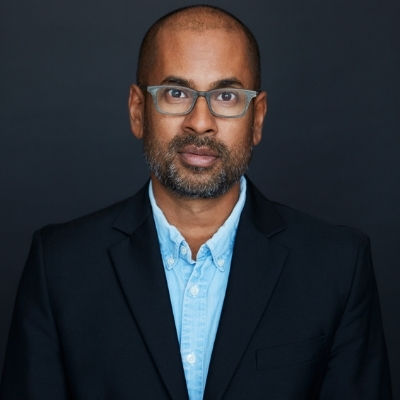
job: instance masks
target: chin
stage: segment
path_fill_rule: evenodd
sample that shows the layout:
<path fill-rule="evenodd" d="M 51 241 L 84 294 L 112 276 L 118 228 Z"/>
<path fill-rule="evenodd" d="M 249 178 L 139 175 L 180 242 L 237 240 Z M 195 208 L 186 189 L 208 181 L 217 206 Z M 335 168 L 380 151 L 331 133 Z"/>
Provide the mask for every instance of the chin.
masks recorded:
<path fill-rule="evenodd" d="M 189 168 L 185 168 L 185 171 L 179 171 L 174 167 L 169 168 L 168 174 L 157 177 L 164 187 L 165 187 L 174 194 L 181 198 L 194 199 L 208 199 L 217 198 L 225 194 L 233 185 L 239 181 L 241 174 L 236 178 L 232 179 L 228 179 L 226 172 L 222 169 L 215 171 L 215 168 L 211 167 L 206 168 L 189 166 Z"/>

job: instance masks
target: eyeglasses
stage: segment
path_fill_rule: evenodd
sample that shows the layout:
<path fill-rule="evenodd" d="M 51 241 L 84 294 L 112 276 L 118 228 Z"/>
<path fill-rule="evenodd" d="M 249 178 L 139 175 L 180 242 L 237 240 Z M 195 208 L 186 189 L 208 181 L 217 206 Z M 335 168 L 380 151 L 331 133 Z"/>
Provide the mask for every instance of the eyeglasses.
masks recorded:
<path fill-rule="evenodd" d="M 142 86 L 142 88 L 147 90 L 152 96 L 157 111 L 164 114 L 175 115 L 184 115 L 190 113 L 193 109 L 198 97 L 205 97 L 210 111 L 215 116 L 229 118 L 235 118 L 243 116 L 245 114 L 252 99 L 257 96 L 258 92 L 254 91 L 234 88 L 224 88 L 207 91 L 197 91 L 189 88 L 177 86 Z"/>

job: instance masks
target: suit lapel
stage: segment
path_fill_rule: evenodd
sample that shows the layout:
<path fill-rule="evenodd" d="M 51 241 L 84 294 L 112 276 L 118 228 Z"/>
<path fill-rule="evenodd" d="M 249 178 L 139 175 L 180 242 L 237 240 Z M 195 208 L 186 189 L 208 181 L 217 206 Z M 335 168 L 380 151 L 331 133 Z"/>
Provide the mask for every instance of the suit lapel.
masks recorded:
<path fill-rule="evenodd" d="M 267 306 L 288 254 L 288 250 L 268 238 L 284 229 L 284 225 L 272 204 L 259 194 L 248 180 L 248 190 L 246 204 L 242 214 L 236 237 L 232 263 L 225 299 L 211 360 L 205 392 L 204 400 L 215 399 L 221 399 L 230 382 L 252 336 Z"/>
<path fill-rule="evenodd" d="M 188 398 L 181 358 L 165 274 L 160 254 L 157 235 L 146 192 L 142 189 L 130 202 L 114 224 L 115 228 L 129 235 L 125 239 L 109 248 L 109 252 L 123 292 L 133 317 L 137 324 L 147 345 L 150 354 L 158 369 L 171 398 L 179 400 Z"/>

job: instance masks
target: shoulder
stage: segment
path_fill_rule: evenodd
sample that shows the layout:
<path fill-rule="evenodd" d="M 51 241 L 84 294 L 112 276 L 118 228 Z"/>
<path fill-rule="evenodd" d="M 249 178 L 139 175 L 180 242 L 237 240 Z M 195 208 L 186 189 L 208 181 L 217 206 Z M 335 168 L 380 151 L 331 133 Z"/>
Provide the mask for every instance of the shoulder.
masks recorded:
<path fill-rule="evenodd" d="M 53 249 L 63 248 L 64 249 L 82 247 L 88 248 L 92 244 L 96 246 L 108 246 L 120 240 L 128 234 L 150 214 L 150 209 L 147 192 L 147 184 L 141 189 L 135 195 L 107 207 L 67 222 L 48 225 L 39 230 L 36 234 L 40 239 L 45 247 Z"/>
<path fill-rule="evenodd" d="M 313 293 L 317 293 L 320 298 L 332 296 L 339 299 L 343 307 L 354 282 L 374 282 L 369 241 L 369 237 L 357 229 L 345 226 L 335 225 L 287 206 L 266 199 L 254 186 L 253 191 L 249 196 L 249 203 L 253 203 L 251 207 L 254 211 L 248 211 L 248 215 L 252 215 L 250 224 L 255 225 L 259 232 L 262 227 L 264 234 L 255 236 L 259 240 L 263 240 L 259 247 L 273 244 L 275 248 L 284 249 L 287 255 L 282 276 L 285 282 L 296 282 L 296 287 L 307 288 Z M 245 235 L 255 231 L 249 227 L 249 218 L 247 224 Z M 274 220 L 272 229 L 270 220 Z"/>
<path fill-rule="evenodd" d="M 318 242 L 348 242 L 356 244 L 368 237 L 365 234 L 356 228 L 348 226 L 333 224 L 316 217 L 281 204 L 280 203 L 272 202 L 277 212 L 282 219 L 285 225 L 287 231 L 287 235 L 296 237 L 300 237 L 306 240 L 314 239 Z"/>
<path fill-rule="evenodd" d="M 253 214 L 252 219 L 260 226 L 275 226 L 275 233 L 272 229 L 271 239 L 293 249 L 298 248 L 317 251 L 319 248 L 323 251 L 339 252 L 348 251 L 357 251 L 358 247 L 364 243 L 369 245 L 369 237 L 356 228 L 340 225 L 335 225 L 313 216 L 276 202 L 267 199 L 254 185 L 250 184 L 250 191 L 248 191 L 250 214 Z"/>
<path fill-rule="evenodd" d="M 92 280 L 96 277 L 101 281 L 105 281 L 113 279 L 109 249 L 113 246 L 129 238 L 131 234 L 151 213 L 146 186 L 133 196 L 97 211 L 65 223 L 48 225 L 37 231 L 33 238 L 30 252 L 25 269 L 25 275 L 30 276 L 43 272 L 52 293 L 57 297 L 57 292 L 67 294 L 69 289 L 75 286 L 86 287 L 88 278 Z"/>

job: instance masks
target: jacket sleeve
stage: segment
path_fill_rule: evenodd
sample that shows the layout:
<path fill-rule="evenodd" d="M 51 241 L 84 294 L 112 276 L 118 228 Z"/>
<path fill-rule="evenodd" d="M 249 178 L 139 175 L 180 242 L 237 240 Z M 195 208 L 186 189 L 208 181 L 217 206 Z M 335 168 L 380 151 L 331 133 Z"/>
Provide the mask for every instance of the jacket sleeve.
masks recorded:
<path fill-rule="evenodd" d="M 389 365 L 382 325 L 380 307 L 376 282 L 372 266 L 369 239 L 364 235 L 359 245 L 357 261 L 352 284 L 341 320 L 334 337 L 330 352 L 328 365 L 320 394 L 320 400 L 387 400 L 392 399 Z"/>
<path fill-rule="evenodd" d="M 54 399 L 61 400 L 70 398 L 63 365 L 62 352 L 49 300 L 44 259 L 42 249 L 42 244 L 40 232 L 35 232 L 30 252 L 19 286 L 7 347 L 0 393 L 0 400 L 28 399 L 33 400 Z"/>

